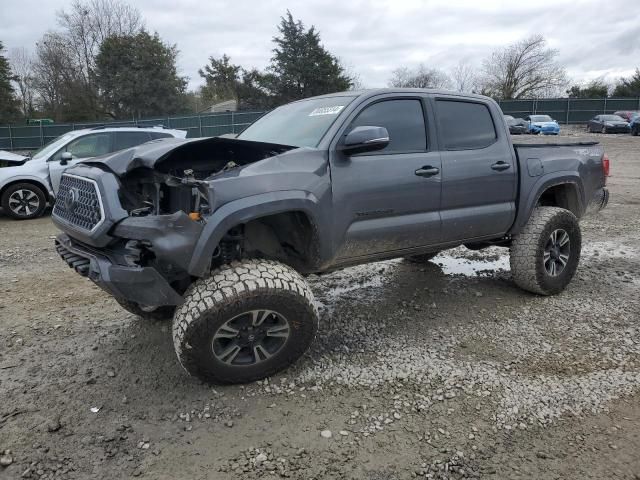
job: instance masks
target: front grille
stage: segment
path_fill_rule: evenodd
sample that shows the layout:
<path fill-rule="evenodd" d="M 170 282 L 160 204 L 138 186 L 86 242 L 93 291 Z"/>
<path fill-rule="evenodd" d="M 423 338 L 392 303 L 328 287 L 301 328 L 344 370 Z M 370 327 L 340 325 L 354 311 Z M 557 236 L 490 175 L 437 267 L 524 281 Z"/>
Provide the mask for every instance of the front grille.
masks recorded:
<path fill-rule="evenodd" d="M 97 184 L 93 180 L 68 174 L 63 174 L 57 196 L 56 202 L 53 211 L 54 215 L 74 226 L 87 231 L 92 231 L 100 225 L 104 219 L 104 213 L 100 199 Z"/>

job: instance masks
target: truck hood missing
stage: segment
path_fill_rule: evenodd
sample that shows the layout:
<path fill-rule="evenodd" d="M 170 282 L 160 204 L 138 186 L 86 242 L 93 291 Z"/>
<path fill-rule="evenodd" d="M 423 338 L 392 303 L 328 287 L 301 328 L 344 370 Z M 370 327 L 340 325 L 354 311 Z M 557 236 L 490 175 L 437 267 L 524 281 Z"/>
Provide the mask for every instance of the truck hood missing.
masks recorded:
<path fill-rule="evenodd" d="M 153 169 L 160 173 L 174 174 L 188 169 L 193 171 L 197 178 L 204 178 L 223 169 L 231 163 L 240 166 L 256 162 L 298 148 L 293 146 L 251 141 L 225 137 L 210 137 L 212 138 L 184 139 L 169 138 L 150 142 L 135 147 L 100 157 L 93 158 L 82 163 L 93 166 L 104 167 L 120 177 L 124 176 L 137 169 Z"/>

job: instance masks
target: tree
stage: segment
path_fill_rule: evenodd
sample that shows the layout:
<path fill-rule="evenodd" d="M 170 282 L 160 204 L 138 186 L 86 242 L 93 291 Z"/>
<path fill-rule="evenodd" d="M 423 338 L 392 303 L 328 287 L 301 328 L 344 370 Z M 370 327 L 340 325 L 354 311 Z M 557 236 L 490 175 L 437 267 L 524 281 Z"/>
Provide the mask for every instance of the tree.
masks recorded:
<path fill-rule="evenodd" d="M 474 92 L 477 82 L 477 78 L 476 69 L 471 65 L 461 60 L 451 71 L 450 76 L 453 82 L 453 87 L 455 91 L 466 93 L 470 93 Z"/>
<path fill-rule="evenodd" d="M 494 52 L 483 62 L 483 69 L 482 90 L 487 93 L 499 99 L 511 99 L 530 98 L 549 94 L 565 86 L 567 82 L 565 69 L 556 62 L 558 51 L 547 47 L 545 39 L 540 35 L 534 35 Z"/>
<path fill-rule="evenodd" d="M 609 88 L 602 78 L 598 79 L 595 79 L 583 86 L 578 85 L 574 85 L 569 89 L 566 92 L 569 98 L 602 98 L 607 97 Z"/>
<path fill-rule="evenodd" d="M 445 73 L 435 68 L 427 68 L 421 63 L 414 71 L 406 67 L 401 67 L 396 69 L 392 72 L 393 76 L 389 82 L 389 87 L 404 88 L 450 88 L 452 82 Z"/>
<path fill-rule="evenodd" d="M 0 40 L 0 123 L 5 123 L 16 118 L 18 114 L 17 103 L 13 86 L 11 82 L 15 79 L 11 71 L 11 68 L 7 59 L 4 55 L 4 46 Z"/>
<path fill-rule="evenodd" d="M 106 113 L 113 118 L 125 118 L 150 116 L 175 112 L 184 107 L 184 97 L 187 80 L 177 74 L 176 60 L 178 52 L 177 47 L 164 44 L 157 33 L 151 35 L 143 30 L 135 35 L 117 36 L 109 37 L 103 41 L 96 59 L 96 83 L 99 89 L 101 101 Z"/>
<path fill-rule="evenodd" d="M 33 57 L 25 47 L 12 49 L 10 53 L 10 61 L 14 77 L 14 81 L 17 86 L 17 91 L 20 103 L 21 112 L 24 118 L 28 118 L 32 116 L 34 111 L 34 86 Z"/>
<path fill-rule="evenodd" d="M 98 94 L 95 79 L 96 57 L 103 42 L 110 37 L 135 35 L 143 29 L 143 23 L 140 13 L 136 8 L 117 0 L 73 0 L 69 11 L 62 10 L 57 12 L 58 22 L 63 29 L 63 34 L 68 50 L 73 57 L 78 81 L 73 94 L 82 97 L 81 103 L 87 104 L 95 117 L 100 117 L 101 113 L 98 104 Z"/>
<path fill-rule="evenodd" d="M 352 80 L 345 72 L 338 59 L 326 50 L 320 43 L 320 36 L 313 25 L 307 30 L 300 20 L 295 21 L 288 10 L 286 16 L 282 17 L 278 28 L 280 35 L 273 38 L 275 45 L 270 65 L 267 70 L 269 75 L 262 79 L 268 84 L 264 86 L 269 89 L 279 104 L 316 95 L 346 90 L 350 88 Z"/>
<path fill-rule="evenodd" d="M 229 56 L 225 54 L 219 59 L 213 57 L 209 57 L 209 64 L 198 71 L 199 75 L 205 79 L 205 85 L 202 89 L 202 95 L 204 100 L 209 103 L 216 103 L 232 99 L 238 100 L 238 86 L 242 69 L 239 65 L 232 64 Z"/>
<path fill-rule="evenodd" d="M 83 84 L 75 58 L 64 36 L 54 32 L 49 32 L 36 44 L 36 59 L 33 66 L 34 76 L 33 86 L 37 96 L 38 105 L 43 114 L 57 121 L 76 120 L 90 120 L 96 116 L 92 104 L 88 104 L 86 96 L 76 94 L 83 89 Z"/>
<path fill-rule="evenodd" d="M 636 68 L 635 73 L 631 77 L 627 78 L 621 78 L 615 88 L 612 94 L 613 97 L 640 97 L 640 69 Z"/>

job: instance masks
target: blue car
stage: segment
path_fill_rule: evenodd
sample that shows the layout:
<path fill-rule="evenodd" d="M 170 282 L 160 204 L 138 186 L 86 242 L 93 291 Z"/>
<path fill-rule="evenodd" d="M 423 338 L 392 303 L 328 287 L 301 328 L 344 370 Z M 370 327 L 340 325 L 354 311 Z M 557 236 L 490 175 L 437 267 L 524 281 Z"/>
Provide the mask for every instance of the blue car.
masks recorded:
<path fill-rule="evenodd" d="M 632 135 L 636 136 L 640 135 L 640 114 L 637 114 L 631 118 L 630 125 L 630 130 Z"/>
<path fill-rule="evenodd" d="M 552 119 L 549 115 L 528 115 L 525 119 L 528 123 L 528 133 L 533 134 L 556 135 L 560 134 L 560 127 L 557 121 Z"/>

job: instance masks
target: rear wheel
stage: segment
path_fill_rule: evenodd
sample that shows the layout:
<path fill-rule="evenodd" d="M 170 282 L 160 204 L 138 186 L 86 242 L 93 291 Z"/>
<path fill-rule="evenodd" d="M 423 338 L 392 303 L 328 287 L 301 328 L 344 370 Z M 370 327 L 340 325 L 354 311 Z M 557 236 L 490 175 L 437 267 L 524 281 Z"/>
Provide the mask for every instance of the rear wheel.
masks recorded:
<path fill-rule="evenodd" d="M 3 194 L 1 201 L 4 212 L 9 216 L 15 219 L 29 219 L 36 218 L 42 215 L 46 207 L 47 198 L 43 190 L 34 184 L 26 183 L 18 183 L 7 188 Z"/>
<path fill-rule="evenodd" d="M 146 320 L 161 321 L 171 319 L 175 311 L 176 307 L 174 306 L 165 306 L 153 307 L 141 305 L 140 304 L 123 299 L 115 299 L 121 307 L 129 312 Z"/>
<path fill-rule="evenodd" d="M 638 136 L 640 132 L 640 125 L 636 125 L 632 130 L 632 135 L 634 136 Z"/>
<path fill-rule="evenodd" d="M 607 130 L 605 126 L 603 126 L 601 130 L 602 135 L 603 134 L 606 134 L 607 132 Z"/>
<path fill-rule="evenodd" d="M 522 231 L 514 237 L 511 247 L 510 256 L 511 271 L 516 284 L 525 290 L 542 295 L 550 295 L 558 293 L 565 289 L 572 279 L 577 269 L 581 251 L 581 232 L 577 218 L 570 211 L 555 207 L 537 207 Z"/>
<path fill-rule="evenodd" d="M 264 378 L 284 369 L 300 358 L 311 345 L 318 328 L 318 315 L 313 295 L 304 279 L 294 270 L 275 261 L 257 260 L 245 260 L 220 267 L 208 277 L 193 284 L 186 293 L 184 302 L 176 311 L 173 322 L 173 336 L 176 353 L 181 364 L 188 373 L 207 382 L 224 384 L 249 382 Z"/>

